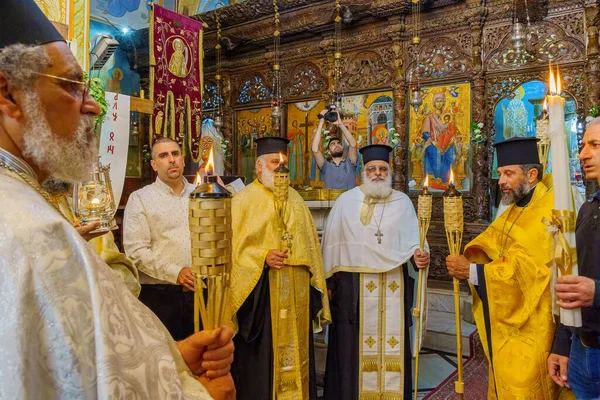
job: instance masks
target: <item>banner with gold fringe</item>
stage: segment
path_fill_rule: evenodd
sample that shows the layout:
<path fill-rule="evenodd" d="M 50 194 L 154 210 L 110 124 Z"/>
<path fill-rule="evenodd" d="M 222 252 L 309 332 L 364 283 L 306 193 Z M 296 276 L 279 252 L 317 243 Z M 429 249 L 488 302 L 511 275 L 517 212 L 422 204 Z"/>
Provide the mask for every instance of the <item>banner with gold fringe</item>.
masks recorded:
<path fill-rule="evenodd" d="M 202 62 L 203 53 L 202 48 L 202 23 L 176 13 L 154 4 L 150 32 L 150 90 L 154 108 L 150 126 L 150 144 L 158 137 L 167 137 L 176 140 L 180 145 L 184 153 L 189 150 L 194 162 L 198 162 L 202 154 L 200 146 L 201 128 L 201 114 L 203 79 Z"/>

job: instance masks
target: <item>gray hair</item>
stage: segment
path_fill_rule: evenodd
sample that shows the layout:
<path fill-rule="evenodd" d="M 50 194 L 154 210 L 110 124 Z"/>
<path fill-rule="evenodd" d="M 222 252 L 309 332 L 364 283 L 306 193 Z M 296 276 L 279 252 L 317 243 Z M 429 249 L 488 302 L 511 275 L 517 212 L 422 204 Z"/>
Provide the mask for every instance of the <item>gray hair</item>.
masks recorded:
<path fill-rule="evenodd" d="M 7 76 L 7 82 L 11 85 L 21 89 L 31 89 L 33 84 L 37 79 L 36 73 L 40 73 L 52 65 L 51 59 L 43 46 L 28 46 L 20 44 L 15 44 L 0 50 L 0 71 L 4 72 Z"/>
<path fill-rule="evenodd" d="M 266 159 L 266 154 L 265 156 L 264 154 L 258 157 L 257 158 L 255 164 L 255 172 L 258 177 L 259 170 L 258 172 L 258 169 L 257 165 L 260 161 L 261 166 L 265 167 L 267 162 Z"/>
<path fill-rule="evenodd" d="M 526 174 L 531 170 L 535 169 L 538 173 L 537 176 L 537 180 L 541 182 L 543 175 L 543 166 L 540 164 L 525 164 L 520 166 L 524 174 Z"/>
<path fill-rule="evenodd" d="M 596 125 L 600 125 L 600 117 L 595 117 L 597 118 L 594 118 L 588 122 L 586 122 L 586 129 L 587 129 L 591 127 Z"/>

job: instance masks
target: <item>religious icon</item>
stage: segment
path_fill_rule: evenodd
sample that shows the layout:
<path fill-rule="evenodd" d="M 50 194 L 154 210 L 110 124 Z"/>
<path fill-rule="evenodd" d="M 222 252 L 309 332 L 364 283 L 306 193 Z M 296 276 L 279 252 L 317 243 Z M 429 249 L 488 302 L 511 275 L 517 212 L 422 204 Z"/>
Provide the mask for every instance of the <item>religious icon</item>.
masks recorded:
<path fill-rule="evenodd" d="M 243 110 L 236 112 L 236 136 L 237 148 L 235 151 L 236 156 L 237 174 L 245 177 L 246 184 L 253 182 L 255 169 L 254 142 L 256 138 L 266 136 L 270 129 L 271 119 L 270 115 L 271 111 L 270 107 L 257 109 Z"/>
<path fill-rule="evenodd" d="M 457 188 L 464 190 L 470 190 L 469 178 L 471 173 L 468 163 L 470 136 L 470 106 L 471 101 L 469 84 L 464 83 L 453 85 L 432 87 L 423 89 L 423 107 L 416 113 L 411 108 L 410 113 L 410 123 L 411 181 L 410 185 L 412 189 L 420 189 L 420 183 L 425 177 L 429 177 L 429 190 L 447 190 L 449 174 L 452 167 L 457 173 Z"/>
<path fill-rule="evenodd" d="M 169 71 L 174 75 L 183 78 L 188 75 L 188 67 L 189 51 L 183 40 L 180 38 L 175 38 L 172 45 L 174 51 L 171 56 L 168 67 Z"/>

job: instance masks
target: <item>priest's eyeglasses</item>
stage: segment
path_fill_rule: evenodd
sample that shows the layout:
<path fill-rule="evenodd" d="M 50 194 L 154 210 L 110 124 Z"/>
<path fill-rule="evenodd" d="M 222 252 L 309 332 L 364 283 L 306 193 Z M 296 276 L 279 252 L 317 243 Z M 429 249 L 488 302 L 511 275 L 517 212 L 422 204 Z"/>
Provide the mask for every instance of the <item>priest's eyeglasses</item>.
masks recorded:
<path fill-rule="evenodd" d="M 386 173 L 389 171 L 389 167 L 385 166 L 378 166 L 380 167 L 374 166 L 370 166 L 366 168 L 366 170 L 367 172 L 372 173 L 376 172 L 378 170 L 384 173 Z"/>
<path fill-rule="evenodd" d="M 87 97 L 90 92 L 90 86 L 91 80 L 87 79 L 80 81 L 44 73 L 32 72 L 36 75 L 42 76 L 55 79 L 66 83 L 70 84 L 68 90 L 73 96 L 75 98 L 79 100 L 83 100 L 87 98 Z"/>

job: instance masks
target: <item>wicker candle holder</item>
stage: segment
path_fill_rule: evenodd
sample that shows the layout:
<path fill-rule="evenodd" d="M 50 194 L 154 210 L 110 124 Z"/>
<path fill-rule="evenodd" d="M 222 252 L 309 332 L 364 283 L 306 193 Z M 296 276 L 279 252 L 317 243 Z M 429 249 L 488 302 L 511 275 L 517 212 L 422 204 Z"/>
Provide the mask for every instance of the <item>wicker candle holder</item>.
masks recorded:
<path fill-rule="evenodd" d="M 418 208 L 417 212 L 419 227 L 420 250 L 424 250 L 426 238 L 430 223 L 432 210 L 432 195 L 428 188 L 428 176 L 423 184 L 423 188 L 418 198 Z M 413 314 L 416 318 L 416 347 L 415 368 L 416 376 L 414 382 L 415 387 L 414 392 L 414 400 L 417 400 L 418 390 L 419 364 L 419 354 L 421 338 L 421 310 L 424 273 L 422 269 L 419 269 L 417 288 L 417 301 L 416 306 L 413 310 Z"/>
<path fill-rule="evenodd" d="M 459 255 L 462 242 L 462 238 L 464 229 L 463 210 L 462 194 L 455 188 L 454 183 L 453 171 L 451 169 L 449 188 L 445 191 L 443 196 L 444 204 L 444 220 L 445 228 L 449 250 L 451 255 Z M 457 359 L 457 380 L 455 383 L 455 390 L 460 400 L 464 399 L 464 386 L 463 375 L 462 352 L 461 312 L 460 295 L 460 283 L 457 278 L 453 278 L 454 300 L 455 309 L 456 327 Z"/>
<path fill-rule="evenodd" d="M 200 185 L 190 194 L 189 207 L 189 222 L 191 241 L 192 263 L 191 267 L 193 272 L 196 291 L 194 299 L 194 324 L 196 333 L 200 330 L 199 320 L 201 316 L 203 329 L 214 329 L 223 325 L 224 311 L 230 283 L 231 261 L 231 240 L 232 236 L 231 217 L 231 194 L 222 186 L 217 183 L 217 177 L 209 174 L 204 178 L 204 182 Z"/>

